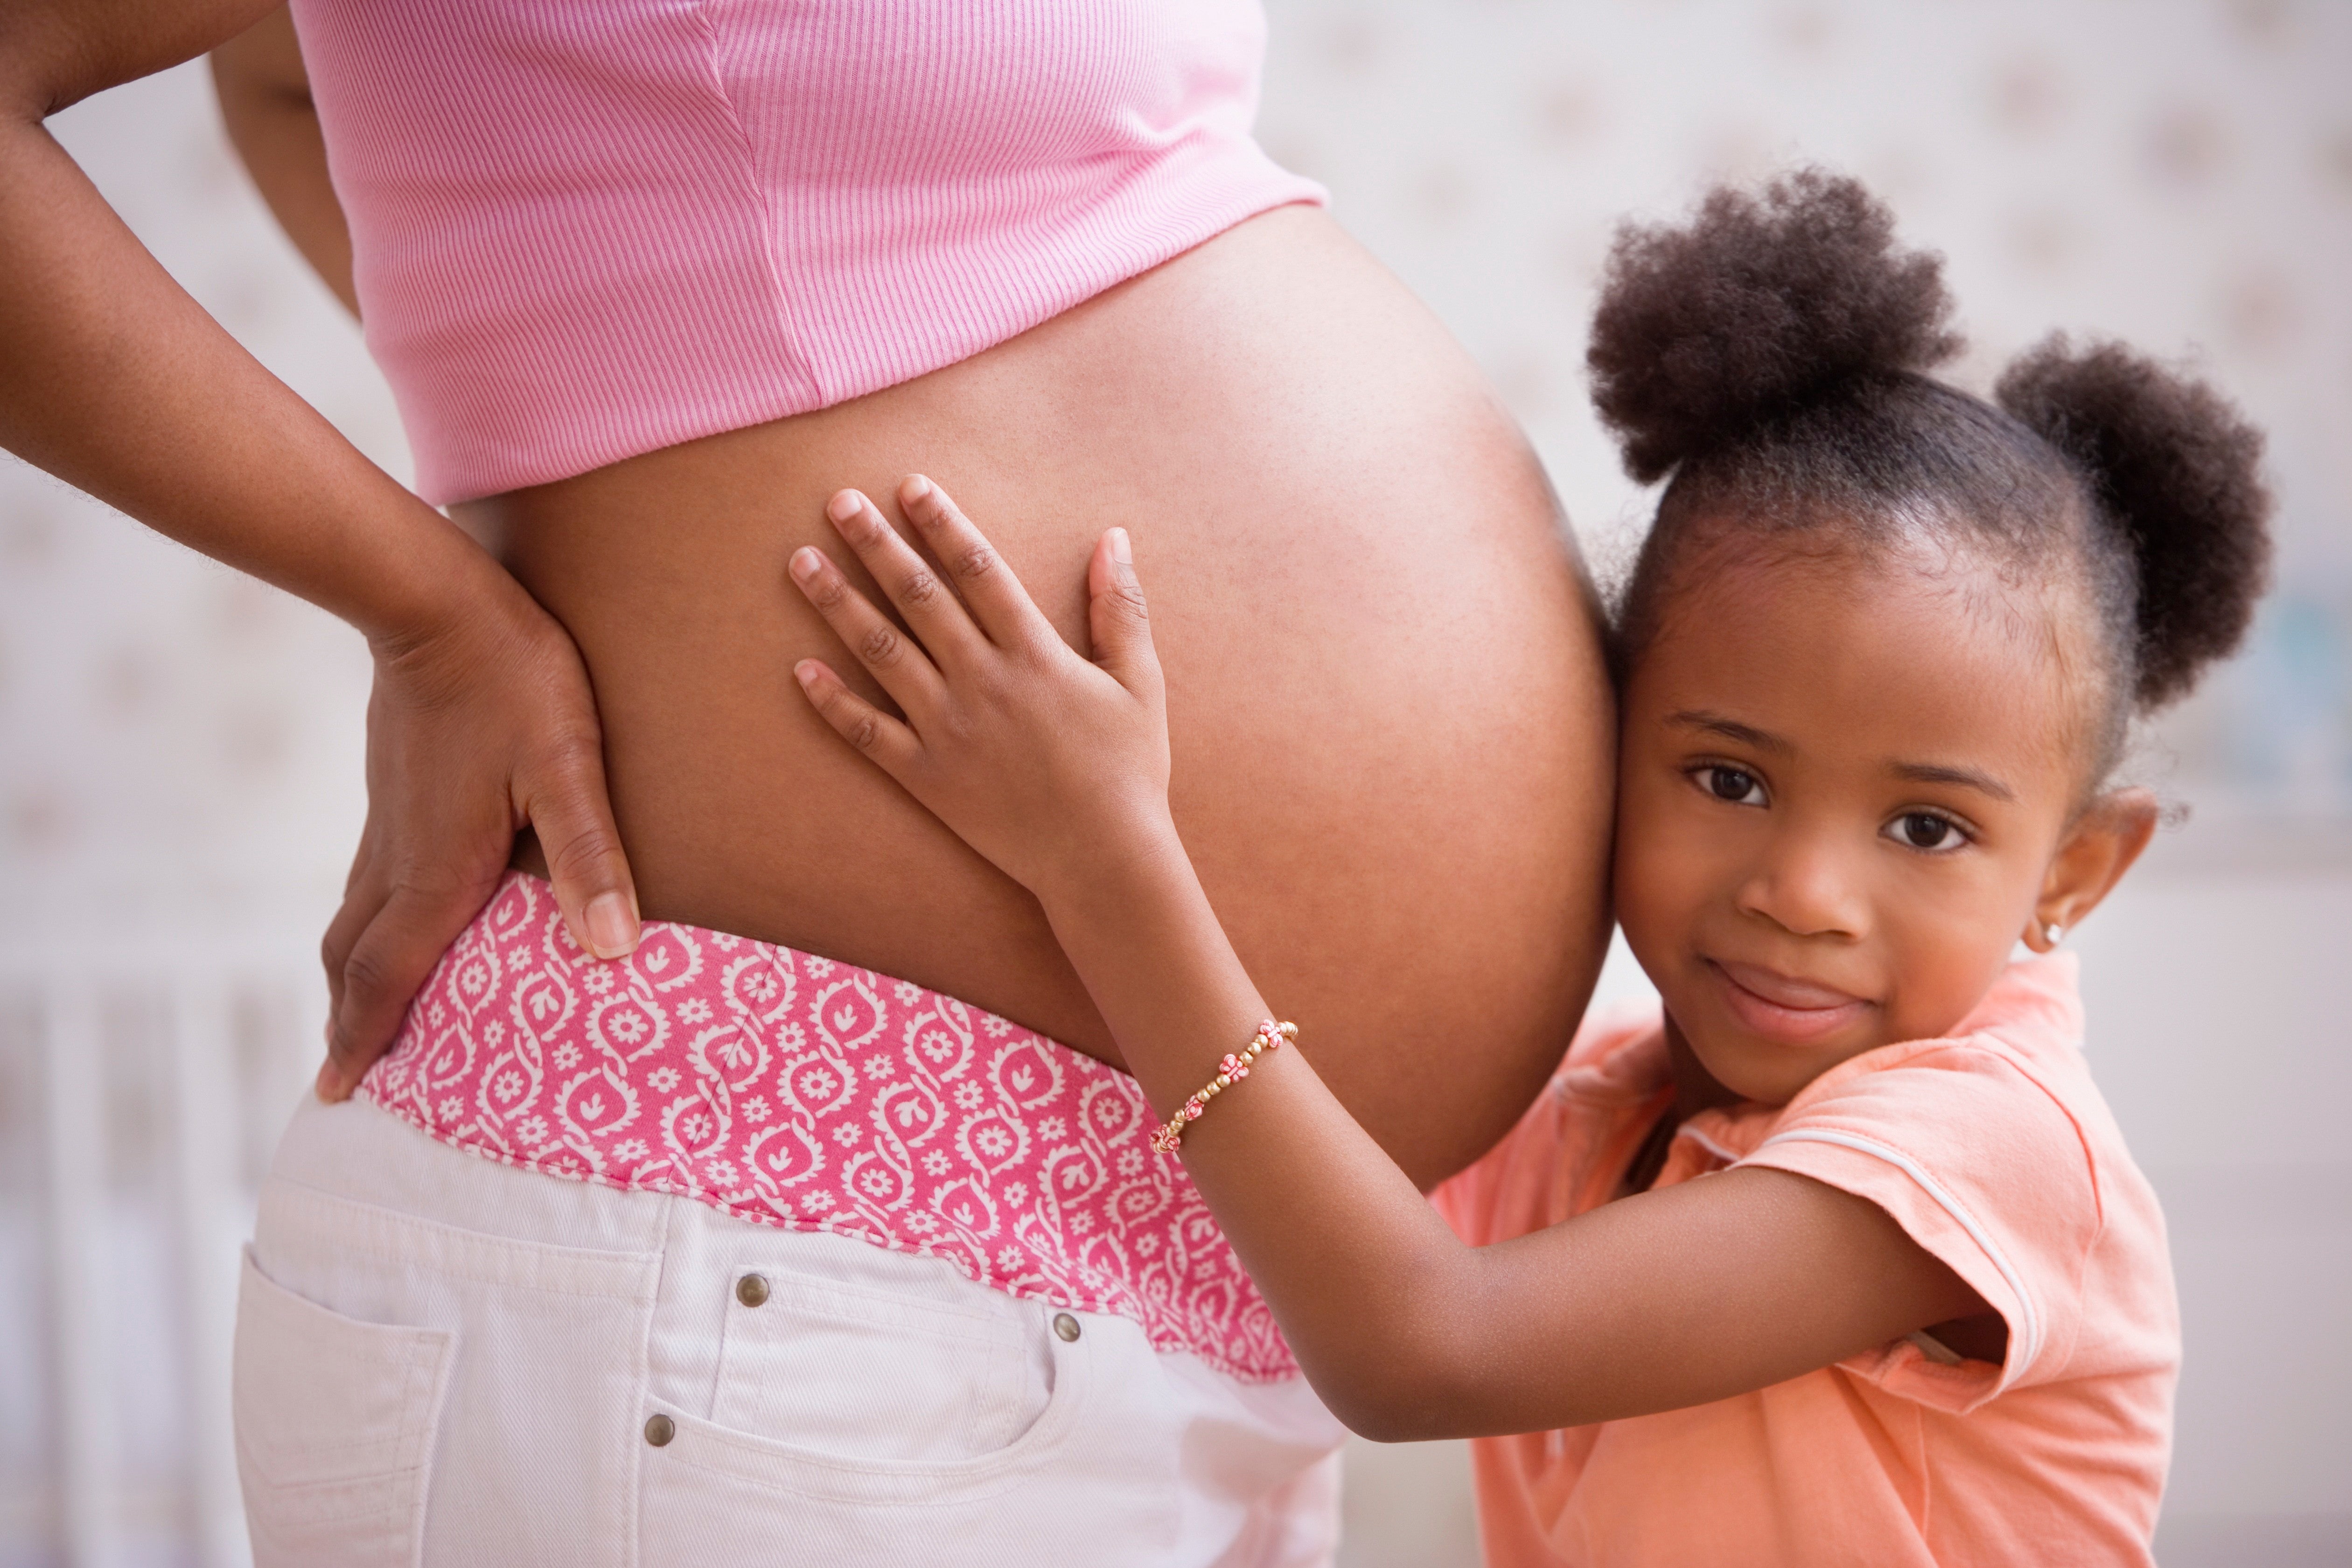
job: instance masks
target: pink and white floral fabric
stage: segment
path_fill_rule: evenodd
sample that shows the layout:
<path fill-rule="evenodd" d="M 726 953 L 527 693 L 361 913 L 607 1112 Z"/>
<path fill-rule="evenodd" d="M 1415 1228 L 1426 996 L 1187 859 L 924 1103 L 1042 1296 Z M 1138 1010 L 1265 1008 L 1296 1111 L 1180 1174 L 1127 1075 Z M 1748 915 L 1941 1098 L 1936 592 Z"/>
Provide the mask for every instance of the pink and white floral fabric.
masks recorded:
<path fill-rule="evenodd" d="M 1132 1078 L 1021 1027 L 909 983 L 798 951 L 687 925 L 649 921 L 631 958 L 598 963 L 571 941 L 548 883 L 512 872 L 419 991 L 392 1051 L 368 1075 L 360 1092 L 437 1139 L 480 1155 L 553 1176 L 694 1197 L 756 1223 L 846 1235 L 888 1249 L 945 1259 L 976 1281 L 1008 1293 L 1133 1319 L 1159 1350 L 1189 1352 L 1232 1377 L 1262 1382 L 1295 1375 L 1297 1366 L 1270 1314 L 1181 1165 L 1150 1149 L 1153 1113 Z"/>

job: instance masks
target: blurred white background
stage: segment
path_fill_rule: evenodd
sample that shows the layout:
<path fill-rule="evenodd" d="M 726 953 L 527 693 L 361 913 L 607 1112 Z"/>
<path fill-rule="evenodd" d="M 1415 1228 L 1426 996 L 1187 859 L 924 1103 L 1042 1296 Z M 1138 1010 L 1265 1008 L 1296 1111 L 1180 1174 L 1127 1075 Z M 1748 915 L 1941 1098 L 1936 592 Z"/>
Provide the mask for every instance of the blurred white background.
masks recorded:
<path fill-rule="evenodd" d="M 1815 160 L 1860 173 L 1897 206 L 1907 239 L 1945 251 L 1974 349 L 1960 376 L 1981 387 L 2008 355 L 2059 325 L 2191 356 L 2268 427 L 2282 510 L 2280 580 L 2249 651 L 2152 737 L 2134 767 L 2193 813 L 2074 941 L 2085 960 L 2096 1071 L 2171 1215 L 2189 1350 L 2161 1554 L 2171 1564 L 2352 1563 L 2352 1155 L 2334 1134 L 2352 1092 L 2352 8 L 2336 0 L 1276 0 L 1262 135 L 1278 157 L 1331 185 L 1338 216 L 1402 276 L 1476 354 L 1537 442 L 1581 537 L 1603 563 L 1620 558 L 1644 516 L 1583 401 L 1582 330 L 1612 223 L 1680 211 L 1707 182 Z M 218 1306 L 253 1179 L 311 1061 L 323 1001 L 311 956 L 359 826 L 365 655 L 355 635 L 309 608 L 205 563 L 14 462 L 0 462 L 0 1565 L 85 1561 L 233 1563 L 240 1550 L 222 1410 L 226 1332 Z M 78 106 L 52 127 L 175 276 L 258 355 L 396 475 L 407 463 L 390 401 L 349 322 L 279 237 L 226 153 L 201 68 L 184 68 Z M 1347 1561 L 1355 1567 L 1475 1562 L 1461 1449 L 1355 1446 Z M 1641 986 L 1619 955 L 1606 988 Z"/>

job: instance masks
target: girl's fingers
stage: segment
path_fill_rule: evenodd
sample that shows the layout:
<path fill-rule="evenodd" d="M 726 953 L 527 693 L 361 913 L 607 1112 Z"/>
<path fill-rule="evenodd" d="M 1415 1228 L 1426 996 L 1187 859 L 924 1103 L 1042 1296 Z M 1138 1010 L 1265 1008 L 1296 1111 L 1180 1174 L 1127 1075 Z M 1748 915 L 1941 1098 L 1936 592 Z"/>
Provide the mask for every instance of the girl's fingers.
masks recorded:
<path fill-rule="evenodd" d="M 938 485 L 919 474 L 902 481 L 898 495 L 901 510 L 919 528 L 934 558 L 942 562 L 951 583 L 989 638 L 1001 647 L 1014 647 L 1054 632 L 1013 572 L 985 538 Z"/>
<path fill-rule="evenodd" d="M 1124 528 L 1108 529 L 1097 544 L 1088 568 L 1089 628 L 1095 660 L 1130 693 L 1157 712 L 1163 700 L 1162 675 L 1150 633 L 1147 604 L 1132 563 L 1130 540 Z"/>
<path fill-rule="evenodd" d="M 794 674 L 808 699 L 825 721 L 852 746 L 903 784 L 907 771 L 920 750 L 919 740 L 907 725 L 883 713 L 848 689 L 835 672 L 819 660 L 801 660 L 794 667 Z"/>
<path fill-rule="evenodd" d="M 944 692 L 943 679 L 926 653 L 866 599 L 823 553 L 811 546 L 795 550 L 788 566 L 794 581 L 845 647 L 861 662 L 904 713 L 913 719 L 934 711 Z"/>
<path fill-rule="evenodd" d="M 837 492 L 827 504 L 827 517 L 941 669 L 953 670 L 962 656 L 976 651 L 985 639 L 954 593 L 946 590 L 936 574 L 862 493 L 853 488 Z"/>

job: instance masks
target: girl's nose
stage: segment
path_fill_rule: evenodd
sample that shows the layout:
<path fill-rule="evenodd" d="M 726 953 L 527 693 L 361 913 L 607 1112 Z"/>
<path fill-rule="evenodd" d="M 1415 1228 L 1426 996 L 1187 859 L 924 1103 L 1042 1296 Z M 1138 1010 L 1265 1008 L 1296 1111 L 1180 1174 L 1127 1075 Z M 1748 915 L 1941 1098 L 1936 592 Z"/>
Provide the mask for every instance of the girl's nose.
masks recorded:
<path fill-rule="evenodd" d="M 1791 831 L 1775 836 L 1763 859 L 1753 867 L 1735 896 L 1740 913 L 1766 919 L 1794 936 L 1858 938 L 1866 934 L 1870 917 L 1859 869 L 1832 834 Z"/>

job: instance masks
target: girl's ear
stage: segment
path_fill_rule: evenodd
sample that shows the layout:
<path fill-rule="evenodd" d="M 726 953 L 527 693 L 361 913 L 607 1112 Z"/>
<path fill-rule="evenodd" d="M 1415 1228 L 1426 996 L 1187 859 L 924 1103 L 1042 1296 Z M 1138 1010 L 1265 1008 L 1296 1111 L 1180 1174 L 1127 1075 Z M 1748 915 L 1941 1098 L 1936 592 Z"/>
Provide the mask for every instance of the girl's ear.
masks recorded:
<path fill-rule="evenodd" d="M 2146 789 L 2118 789 L 2100 798 L 2082 813 L 2058 847 L 2046 873 L 2024 941 L 2036 952 L 2051 952 L 2067 931 L 2096 907 L 2147 847 L 2161 815 L 2156 796 Z"/>

